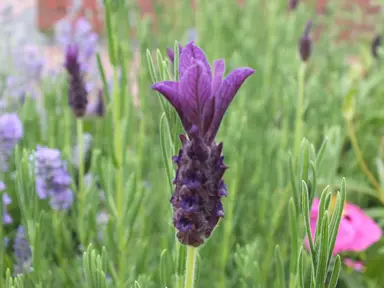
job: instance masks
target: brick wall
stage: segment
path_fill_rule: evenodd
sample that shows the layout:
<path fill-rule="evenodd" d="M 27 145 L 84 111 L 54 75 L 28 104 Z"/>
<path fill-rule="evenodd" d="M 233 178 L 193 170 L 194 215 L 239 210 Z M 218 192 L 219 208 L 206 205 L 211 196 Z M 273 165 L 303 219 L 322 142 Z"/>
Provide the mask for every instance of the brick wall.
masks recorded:
<path fill-rule="evenodd" d="M 343 29 L 340 34 L 340 39 L 353 39 L 357 34 L 366 33 L 366 32 L 371 33 L 375 28 L 375 19 L 380 11 L 380 7 L 375 0 L 303 0 L 305 1 L 315 3 L 317 12 L 320 13 L 326 13 L 326 6 L 329 1 L 338 1 L 342 2 L 342 9 L 345 11 L 356 9 L 360 10 L 362 16 L 357 19 L 350 20 L 343 18 L 336 19 L 336 24 Z M 73 0 L 34 0 L 38 2 L 38 27 L 42 30 L 50 30 L 58 20 L 66 16 L 70 6 Z M 98 32 L 102 32 L 103 28 L 103 13 L 98 3 L 99 0 L 76 0 L 82 2 L 82 4 L 76 16 L 85 16 L 93 23 L 94 29 Z M 151 4 L 154 0 L 138 0 L 138 5 L 142 13 L 153 13 L 153 8 Z M 158 0 L 156 1 L 167 2 L 176 1 L 178 0 Z M 238 0 L 241 4 L 245 0 Z"/>

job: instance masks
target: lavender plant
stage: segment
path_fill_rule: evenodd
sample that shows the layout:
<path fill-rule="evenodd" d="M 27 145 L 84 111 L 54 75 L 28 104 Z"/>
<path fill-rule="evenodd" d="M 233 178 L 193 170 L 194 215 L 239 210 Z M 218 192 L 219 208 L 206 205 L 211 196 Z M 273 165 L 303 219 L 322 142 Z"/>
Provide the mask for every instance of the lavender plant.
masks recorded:
<path fill-rule="evenodd" d="M 77 119 L 68 103 L 71 78 L 61 65 L 54 75 L 46 74 L 39 80 L 37 98 L 27 97 L 16 105 L 8 105 L 11 97 L 24 94 L 25 89 L 14 76 L 33 75 L 33 65 L 38 59 L 24 47 L 11 52 L 32 65 L 15 74 L 4 63 L 6 73 L 0 75 L 1 114 L 16 113 L 22 124 L 23 134 L 11 143 L 12 149 L 0 142 L 0 151 L 9 151 L 7 158 L 8 170 L 0 174 L 0 180 L 7 188 L 0 192 L 13 200 L 8 206 L 0 205 L 0 215 L 6 212 L 14 222 L 0 227 L 0 287 L 182 287 L 193 283 L 195 287 L 381 287 L 382 241 L 374 242 L 381 237 L 384 215 L 381 208 L 382 174 L 380 147 L 383 99 L 382 68 L 378 60 L 373 62 L 371 42 L 355 38 L 353 45 L 334 41 L 342 27 L 334 22 L 346 13 L 353 19 L 361 19 L 353 12 L 341 12 L 336 1 L 329 2 L 325 15 L 317 15 L 311 1 L 231 1 L 196 1 L 192 10 L 189 1 L 175 1 L 170 4 L 156 3 L 153 14 L 140 14 L 134 2 L 105 0 L 104 5 L 107 42 L 109 59 L 105 59 L 103 34 L 100 41 L 85 18 L 61 20 L 54 34 L 64 60 L 68 46 L 77 46 L 76 64 L 89 102 L 82 117 Z M 211 59 L 225 58 L 227 70 L 232 71 L 244 64 L 258 69 L 258 76 L 250 78 L 238 91 L 239 95 L 228 110 L 224 91 L 235 95 L 235 71 L 222 80 L 224 71 L 218 73 L 191 40 L 197 41 Z M 27 252 L 24 263 L 15 258 L 14 243 L 22 243 Z M 56 197 L 61 200 L 66 209 L 58 209 L 49 202 Z M 224 180 L 229 192 L 224 201 L 217 192 L 222 191 Z M 36 147 L 47 152 L 38 165 Z M 343 210 L 345 182 L 348 183 L 348 198 Z M 170 58 L 164 53 L 176 38 Z M 87 135 L 92 135 L 92 144 L 86 153 Z M 313 19 L 313 30 L 305 29 L 308 19 Z M 41 191 L 47 192 L 47 201 L 38 198 Z M 184 243 L 198 245 L 198 251 L 180 242 L 179 237 Z M 185 57 L 192 52 L 198 51 L 200 56 Z M 13 88 L 3 90 L 8 79 Z M 225 169 L 222 153 L 231 169 Z M 8 49 L 8 41 L 3 41 L 3 50 Z M 22 273 L 16 276 L 17 269 L 23 266 Z M 23 227 L 23 238 L 17 228 Z M 97 85 L 103 83 L 102 93 Z"/>

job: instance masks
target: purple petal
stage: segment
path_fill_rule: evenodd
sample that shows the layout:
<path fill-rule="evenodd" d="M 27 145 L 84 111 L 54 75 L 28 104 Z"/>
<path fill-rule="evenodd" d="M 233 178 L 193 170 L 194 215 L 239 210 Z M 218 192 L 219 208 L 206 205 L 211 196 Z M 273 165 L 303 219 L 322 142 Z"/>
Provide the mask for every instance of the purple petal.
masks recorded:
<path fill-rule="evenodd" d="M 195 45 L 193 41 L 189 43 L 182 49 L 182 52 L 180 58 L 179 69 L 179 73 L 180 79 L 186 71 L 192 66 L 196 64 L 197 62 L 201 62 L 206 70 L 210 78 L 212 73 L 211 68 L 205 54 L 202 49 Z"/>
<path fill-rule="evenodd" d="M 172 49 L 168 48 L 167 49 L 167 54 L 171 62 L 175 61 L 174 60 L 174 51 Z"/>
<path fill-rule="evenodd" d="M 180 100 L 179 102 L 180 97 L 179 95 L 178 88 L 179 84 L 177 82 L 169 81 L 162 81 L 164 82 L 159 82 L 154 84 L 151 88 L 162 94 L 171 104 L 178 112 L 180 109 Z"/>
<path fill-rule="evenodd" d="M 12 203 L 12 201 L 10 197 L 7 193 L 4 193 L 2 197 L 2 200 L 4 205 L 8 205 Z"/>
<path fill-rule="evenodd" d="M 214 137 L 215 137 L 221 122 L 226 111 L 238 90 L 247 78 L 255 72 L 255 70 L 248 68 L 239 68 L 234 70 L 226 77 L 221 86 L 219 90 L 215 94 L 216 100 L 215 109 L 215 113 L 214 118 L 208 132 L 207 133 L 206 138 L 208 141 L 212 141 Z"/>
<path fill-rule="evenodd" d="M 204 106 L 207 101 L 211 96 L 212 92 L 211 87 L 211 80 L 209 76 L 206 72 L 205 68 L 202 63 L 198 62 L 196 65 L 192 66 L 187 70 L 183 76 L 180 81 L 180 85 L 179 89 L 181 97 L 181 107 L 183 112 L 186 117 L 191 123 L 196 124 L 201 131 L 201 127 L 202 121 L 201 117 Z"/>
<path fill-rule="evenodd" d="M 215 102 L 216 98 L 214 97 L 210 97 L 207 101 L 203 109 L 202 114 L 202 122 L 203 120 L 202 128 L 203 126 L 202 134 L 205 135 L 212 123 L 214 115 L 215 109 Z"/>
<path fill-rule="evenodd" d="M 216 60 L 214 63 L 214 75 L 212 85 L 212 89 L 214 92 L 218 90 L 221 87 L 223 75 L 225 71 L 225 61 L 222 59 L 219 60 Z"/>

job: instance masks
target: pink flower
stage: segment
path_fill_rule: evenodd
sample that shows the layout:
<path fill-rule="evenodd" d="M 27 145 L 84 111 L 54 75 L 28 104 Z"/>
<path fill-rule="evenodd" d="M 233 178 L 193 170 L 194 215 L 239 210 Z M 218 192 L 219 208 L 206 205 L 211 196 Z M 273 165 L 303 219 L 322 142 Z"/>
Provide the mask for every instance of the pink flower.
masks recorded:
<path fill-rule="evenodd" d="M 344 209 L 343 214 L 335 244 L 333 255 L 339 254 L 340 252 L 351 251 L 360 252 L 366 249 L 381 238 L 382 234 L 381 228 L 368 216 L 364 212 L 360 207 L 346 202 Z M 316 230 L 316 226 L 319 210 L 319 198 L 314 198 L 310 216 L 310 222 L 312 238 L 314 239 Z M 359 272 L 362 268 L 362 263 L 353 262 L 349 259 L 345 259 L 345 264 L 352 267 Z M 309 243 L 306 237 L 305 242 L 306 248 L 309 249 Z"/>

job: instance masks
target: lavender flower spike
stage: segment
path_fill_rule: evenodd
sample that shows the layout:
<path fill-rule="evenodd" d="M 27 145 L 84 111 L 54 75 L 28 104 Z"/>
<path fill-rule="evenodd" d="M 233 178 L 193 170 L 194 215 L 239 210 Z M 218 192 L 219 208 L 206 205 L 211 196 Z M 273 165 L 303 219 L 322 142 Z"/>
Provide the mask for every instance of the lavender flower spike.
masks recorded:
<path fill-rule="evenodd" d="M 310 58 L 312 50 L 312 40 L 309 34 L 312 26 L 312 20 L 308 21 L 304 32 L 299 42 L 299 53 L 302 60 L 302 61 L 306 62 Z"/>
<path fill-rule="evenodd" d="M 204 52 L 191 41 L 183 50 L 180 57 L 179 70 L 180 82 L 166 81 L 154 84 L 153 88 L 164 96 L 175 108 L 187 133 L 188 138 L 184 135 L 180 135 L 182 146 L 178 156 L 172 157 L 177 166 L 176 179 L 174 179 L 175 191 L 171 198 L 174 214 L 173 221 L 174 227 L 178 230 L 177 236 L 181 243 L 197 247 L 204 243 L 205 239 L 209 237 L 220 219 L 224 214 L 221 198 L 227 195 L 227 190 L 222 178 L 227 168 L 222 155 L 223 143 L 216 144 L 215 138 L 226 110 L 244 81 L 256 71 L 250 68 L 240 68 L 233 70 L 223 81 L 223 76 L 225 69 L 225 60 L 215 60 L 213 73 Z"/>
<path fill-rule="evenodd" d="M 66 53 L 66 59 L 65 66 L 69 74 L 70 79 L 69 84 L 69 88 L 68 95 L 69 103 L 76 117 L 84 117 L 86 109 L 88 103 L 87 92 L 84 81 L 80 63 L 79 58 L 79 54 L 77 45 L 68 45 Z"/>
<path fill-rule="evenodd" d="M 12 217 L 10 215 L 7 210 L 7 207 L 12 201 L 8 194 L 6 193 L 2 193 L 2 198 L 3 212 L 3 216 L 2 220 L 4 225 L 11 224 L 13 221 Z M 0 181 L 0 192 L 2 192 L 6 187 L 4 183 Z"/>
<path fill-rule="evenodd" d="M 15 259 L 14 271 L 14 275 L 23 274 L 26 272 L 28 273 L 32 271 L 32 251 L 28 241 L 25 234 L 24 228 L 23 226 L 19 226 L 15 237 L 13 246 Z"/>
<path fill-rule="evenodd" d="M 17 114 L 13 113 L 8 113 L 0 116 L 0 167 L 5 173 L 8 169 L 8 160 L 11 155 L 16 144 L 22 139 L 23 135 L 23 126 Z"/>
<path fill-rule="evenodd" d="M 371 46 L 371 51 L 374 58 L 379 58 L 379 54 L 378 51 L 381 45 L 381 35 L 376 35 L 373 40 Z"/>
<path fill-rule="evenodd" d="M 49 198 L 52 209 L 59 210 L 66 210 L 70 208 L 73 202 L 74 198 L 73 192 L 70 188 L 70 186 L 72 179 L 67 170 L 64 162 L 61 158 L 61 154 L 59 150 L 38 146 L 35 153 L 35 161 L 36 169 L 35 167 L 36 181 L 36 191 L 40 199 L 44 199 Z"/>
<path fill-rule="evenodd" d="M 289 4 L 288 7 L 289 5 L 289 10 L 291 10 L 291 11 L 296 9 L 299 3 L 299 0 L 289 0 Z"/>

